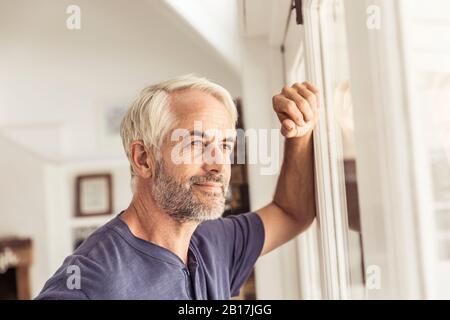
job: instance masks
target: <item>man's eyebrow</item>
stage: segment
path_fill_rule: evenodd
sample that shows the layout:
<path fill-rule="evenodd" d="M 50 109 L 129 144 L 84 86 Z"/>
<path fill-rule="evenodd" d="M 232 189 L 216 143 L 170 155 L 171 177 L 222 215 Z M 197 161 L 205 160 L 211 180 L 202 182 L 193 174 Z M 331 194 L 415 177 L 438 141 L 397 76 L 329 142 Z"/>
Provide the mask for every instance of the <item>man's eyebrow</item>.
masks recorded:
<path fill-rule="evenodd" d="M 206 138 L 206 139 L 210 138 L 205 132 L 197 130 L 190 130 L 189 133 L 190 136 L 197 136 L 202 138 Z M 221 141 L 226 142 L 232 142 L 234 143 L 236 139 L 235 136 L 228 136 Z"/>
<path fill-rule="evenodd" d="M 236 139 L 235 136 L 229 136 L 225 138 L 221 141 L 226 142 L 230 142 L 234 143 Z"/>
<path fill-rule="evenodd" d="M 196 130 L 190 130 L 189 133 L 190 136 L 198 136 L 202 138 L 206 137 L 205 136 L 204 132 Z"/>

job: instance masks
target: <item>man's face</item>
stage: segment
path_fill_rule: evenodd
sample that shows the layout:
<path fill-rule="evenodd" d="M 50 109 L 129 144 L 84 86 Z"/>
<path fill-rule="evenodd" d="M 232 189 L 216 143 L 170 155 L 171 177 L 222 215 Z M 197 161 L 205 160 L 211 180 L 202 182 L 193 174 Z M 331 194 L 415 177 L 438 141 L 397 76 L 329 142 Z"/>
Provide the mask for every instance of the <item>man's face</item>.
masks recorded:
<path fill-rule="evenodd" d="M 210 94 L 194 89 L 186 89 L 171 94 L 171 108 L 178 122 L 171 132 L 178 130 L 187 133 L 181 138 L 174 139 L 172 134 L 168 135 L 162 147 L 161 154 L 162 160 L 157 164 L 153 184 L 153 196 L 160 207 L 175 219 L 179 221 L 195 221 L 199 222 L 220 217 L 224 210 L 225 195 L 230 179 L 230 157 L 233 149 L 235 136 L 234 125 L 228 112 L 223 104 Z"/>

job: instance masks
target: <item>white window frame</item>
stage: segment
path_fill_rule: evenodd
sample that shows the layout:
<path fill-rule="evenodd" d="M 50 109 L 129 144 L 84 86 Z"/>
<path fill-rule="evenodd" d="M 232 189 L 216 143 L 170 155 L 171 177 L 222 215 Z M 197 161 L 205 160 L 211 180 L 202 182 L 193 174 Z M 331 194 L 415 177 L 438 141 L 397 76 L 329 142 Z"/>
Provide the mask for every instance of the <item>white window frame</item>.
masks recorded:
<path fill-rule="evenodd" d="M 329 51 L 324 45 L 327 41 L 327 31 L 330 27 L 328 17 L 334 1 L 330 0 L 303 0 L 304 28 L 293 23 L 291 18 L 284 47 L 287 49 L 285 53 L 285 72 L 288 83 L 301 63 L 306 70 L 306 78 L 322 89 L 322 118 L 314 133 L 317 206 L 318 225 L 297 238 L 300 282 L 303 298 L 310 299 L 350 299 L 350 269 L 348 259 L 348 228 L 343 163 L 339 164 L 338 160 L 343 158 L 340 140 L 340 136 L 337 131 L 335 116 L 332 109 L 327 109 L 328 105 L 332 105 L 331 100 L 335 90 L 328 84 L 332 76 L 331 59 Z M 317 269 L 320 269 L 320 279 L 316 280 Z M 317 291 L 318 284 L 321 288 L 321 293 Z M 294 45 L 302 42 L 306 45 Z M 294 33 L 292 29 L 301 31 Z"/>
<path fill-rule="evenodd" d="M 402 1 L 382 0 L 346 0 L 347 36 L 349 47 L 352 91 L 354 104 L 356 155 L 358 167 L 357 173 L 360 201 L 364 259 L 367 267 L 375 265 L 381 270 L 381 288 L 372 290 L 365 290 L 369 299 L 420 299 L 429 298 L 429 284 L 431 249 L 429 244 L 431 219 L 428 203 L 430 195 L 427 186 L 427 178 L 423 176 L 425 169 L 424 150 L 419 150 L 423 144 L 417 143 L 421 138 L 414 128 L 419 128 L 418 109 L 414 102 L 406 66 L 408 61 L 405 51 L 405 35 L 402 17 Z M 371 30 L 367 27 L 368 7 L 376 5 L 381 15 L 381 29 Z"/>
<path fill-rule="evenodd" d="M 356 156 L 364 261 L 367 272 L 374 266 L 378 267 L 381 288 L 372 288 L 366 283 L 366 299 L 412 299 L 435 298 L 436 280 L 433 275 L 436 256 L 434 240 L 434 217 L 429 170 L 423 138 L 418 131 L 413 129 L 421 126 L 420 111 L 407 67 L 410 59 L 407 53 L 408 36 L 404 20 L 405 0 L 345 0 L 345 11 L 352 93 L 354 105 Z M 324 87 L 327 77 L 326 69 L 329 62 L 329 52 L 322 47 L 321 38 L 327 36 L 323 31 L 324 16 L 332 0 L 303 0 L 303 8 L 305 28 L 304 41 L 305 66 L 308 79 L 322 88 L 325 113 L 314 134 L 319 232 L 319 249 L 313 246 L 317 243 L 312 232 L 306 233 L 298 238 L 300 280 L 305 298 L 317 298 L 311 284 L 304 286 L 316 265 L 306 261 L 309 254 L 319 256 L 322 279 L 322 297 L 328 299 L 344 299 L 349 297 L 346 240 L 346 216 L 343 209 L 342 187 L 339 183 L 339 169 L 331 163 L 338 151 L 329 146 L 326 128 L 332 121 L 332 110 L 326 110 L 329 88 Z M 366 28 L 368 9 L 372 5 L 378 6 L 382 15 L 382 28 L 376 31 Z M 285 71 L 287 79 L 300 59 L 297 57 L 286 62 Z M 366 281 L 370 281 L 372 274 L 366 273 Z M 295 57 L 291 51 L 284 56 Z"/>
<path fill-rule="evenodd" d="M 309 229 L 297 237 L 296 241 L 298 273 L 299 280 L 300 296 L 301 299 L 322 299 L 324 290 L 323 267 L 320 251 L 322 252 L 319 235 L 318 223 L 314 222 Z M 296 24 L 295 15 L 294 11 L 291 11 L 290 18 L 288 18 L 286 32 L 283 43 L 284 53 L 283 51 L 284 79 L 285 85 L 291 85 L 295 82 L 304 81 L 306 76 L 305 71 L 305 64 L 304 41 L 304 27 Z"/>
<path fill-rule="evenodd" d="M 296 242 L 300 295 L 302 299 L 322 299 L 324 290 L 323 267 L 321 261 L 320 253 L 321 251 L 318 224 L 315 220 L 308 230 L 297 237 Z M 303 27 L 296 24 L 295 17 L 292 12 L 288 25 L 288 29 L 284 43 L 284 66 L 285 84 L 290 85 L 295 82 L 302 81 L 306 78 L 305 67 L 304 42 L 300 40 L 304 38 L 304 32 Z"/>
<path fill-rule="evenodd" d="M 323 294 L 325 299 L 350 299 L 350 268 L 348 258 L 348 228 L 345 189 L 345 179 L 343 173 L 343 163 L 339 164 L 338 159 L 342 159 L 342 144 L 337 130 L 336 119 L 333 108 L 327 106 L 333 106 L 334 89 L 331 82 L 333 72 L 330 48 L 328 46 L 328 32 L 331 28 L 329 18 L 334 0 L 304 0 L 303 9 L 305 29 L 305 44 L 306 68 L 308 79 L 314 83 L 322 89 L 322 118 L 314 134 L 318 216 L 318 220 L 320 227 L 320 242 L 322 249 L 321 257 L 324 270 L 324 281 Z"/>

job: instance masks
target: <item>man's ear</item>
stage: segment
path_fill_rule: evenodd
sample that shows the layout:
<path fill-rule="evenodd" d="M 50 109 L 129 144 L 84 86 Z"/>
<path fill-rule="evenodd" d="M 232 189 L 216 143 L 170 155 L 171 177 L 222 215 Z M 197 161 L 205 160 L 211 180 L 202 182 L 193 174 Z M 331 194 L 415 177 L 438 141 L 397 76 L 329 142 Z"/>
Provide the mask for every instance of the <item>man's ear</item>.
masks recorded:
<path fill-rule="evenodd" d="M 132 163 L 133 169 L 135 174 L 145 179 L 150 178 L 154 176 L 156 161 L 154 151 L 147 147 L 142 140 L 138 140 L 130 142 L 130 152 Z"/>

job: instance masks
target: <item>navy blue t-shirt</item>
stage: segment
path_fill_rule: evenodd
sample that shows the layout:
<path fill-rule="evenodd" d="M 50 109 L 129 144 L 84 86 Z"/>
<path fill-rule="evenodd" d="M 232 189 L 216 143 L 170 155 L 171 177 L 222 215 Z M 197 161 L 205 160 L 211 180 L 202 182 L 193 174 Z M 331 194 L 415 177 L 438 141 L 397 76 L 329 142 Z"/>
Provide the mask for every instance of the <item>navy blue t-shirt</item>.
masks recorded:
<path fill-rule="evenodd" d="M 119 215 L 93 233 L 75 252 L 64 260 L 63 264 L 47 282 L 36 299 L 213 299 L 226 299 L 239 294 L 240 287 L 244 284 L 261 252 L 265 237 L 263 224 L 259 216 L 254 211 L 245 214 L 206 221 L 199 225 L 192 236 L 189 246 L 187 266 L 175 253 L 157 245 L 135 237 Z"/>

